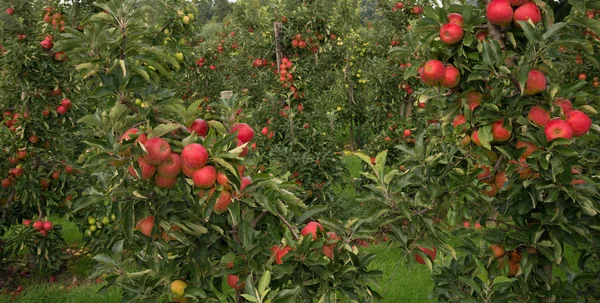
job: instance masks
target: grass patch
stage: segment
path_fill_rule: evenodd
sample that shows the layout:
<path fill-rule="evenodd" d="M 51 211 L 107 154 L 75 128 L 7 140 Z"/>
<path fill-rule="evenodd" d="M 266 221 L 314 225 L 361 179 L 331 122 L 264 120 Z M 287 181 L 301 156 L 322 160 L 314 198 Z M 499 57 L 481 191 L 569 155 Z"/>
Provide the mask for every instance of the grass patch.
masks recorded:
<path fill-rule="evenodd" d="M 431 272 L 424 266 L 417 266 L 411 271 L 406 268 L 402 255 L 397 250 L 383 246 L 374 246 L 363 249 L 368 253 L 374 253 L 378 256 L 371 262 L 369 268 L 373 270 L 379 270 L 383 271 L 383 277 L 379 283 L 378 291 L 384 298 L 381 302 L 388 303 L 409 302 L 419 303 L 436 301 L 429 297 L 432 292 L 434 284 L 431 278 Z"/>
<path fill-rule="evenodd" d="M 101 285 L 88 285 L 77 287 L 70 289 L 62 288 L 47 284 L 35 284 L 33 285 L 26 285 L 21 295 L 15 297 L 15 300 L 11 300 L 13 297 L 5 295 L 0 296 L 0 303 L 18 302 L 21 303 L 89 303 L 116 303 L 121 301 L 122 294 L 119 289 L 114 288 L 100 294 L 96 293 L 101 287 Z"/>

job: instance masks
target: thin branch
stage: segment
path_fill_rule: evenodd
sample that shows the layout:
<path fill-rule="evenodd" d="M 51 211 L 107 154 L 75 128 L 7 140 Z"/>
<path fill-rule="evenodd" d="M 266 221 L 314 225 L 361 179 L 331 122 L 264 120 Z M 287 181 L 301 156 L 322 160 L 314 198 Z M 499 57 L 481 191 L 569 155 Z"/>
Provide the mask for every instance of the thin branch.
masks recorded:
<path fill-rule="evenodd" d="M 259 215 L 251 222 L 251 226 L 252 228 L 256 227 L 256 226 L 261 219 L 267 214 L 269 213 L 268 211 L 264 211 Z"/>
<path fill-rule="evenodd" d="M 177 124 L 180 130 L 185 133 L 190 133 L 190 131 L 183 125 L 177 122 L 171 121 L 157 116 L 156 119 L 157 122 L 165 124 L 174 123 L 172 124 Z"/>
<path fill-rule="evenodd" d="M 292 233 L 293 236 L 295 240 L 298 240 L 299 238 L 299 236 L 297 232 L 287 220 L 282 215 L 278 213 L 273 213 L 278 216 L 287 227 Z"/>

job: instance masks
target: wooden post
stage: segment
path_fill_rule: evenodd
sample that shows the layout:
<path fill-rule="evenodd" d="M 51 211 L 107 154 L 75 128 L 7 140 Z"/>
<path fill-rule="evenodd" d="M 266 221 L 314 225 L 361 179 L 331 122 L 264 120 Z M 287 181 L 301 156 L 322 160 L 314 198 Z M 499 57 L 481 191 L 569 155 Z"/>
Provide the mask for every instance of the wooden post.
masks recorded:
<path fill-rule="evenodd" d="M 354 104 L 353 87 L 349 80 L 348 71 L 348 65 L 344 70 L 345 77 L 348 88 L 347 89 L 347 105 L 349 109 Z M 353 151 L 357 150 L 356 149 L 356 140 L 354 130 L 354 119 L 351 119 L 349 133 L 350 131 L 350 149 Z M 348 58 L 348 53 L 347 56 Z"/>
<path fill-rule="evenodd" d="M 221 99 L 231 99 L 233 95 L 233 92 L 231 91 L 221 91 L 220 94 Z"/>
<path fill-rule="evenodd" d="M 281 65 L 284 54 L 283 53 L 283 49 L 281 44 L 282 32 L 281 33 L 282 23 L 280 22 L 274 22 L 274 33 L 276 45 L 276 53 L 277 69 L 279 73 L 280 71 L 280 65 Z"/>
<path fill-rule="evenodd" d="M 406 103 L 405 107 L 406 105 L 405 117 L 408 118 L 411 116 L 412 116 L 412 104 L 413 98 L 409 96 L 408 96 L 405 102 Z"/>

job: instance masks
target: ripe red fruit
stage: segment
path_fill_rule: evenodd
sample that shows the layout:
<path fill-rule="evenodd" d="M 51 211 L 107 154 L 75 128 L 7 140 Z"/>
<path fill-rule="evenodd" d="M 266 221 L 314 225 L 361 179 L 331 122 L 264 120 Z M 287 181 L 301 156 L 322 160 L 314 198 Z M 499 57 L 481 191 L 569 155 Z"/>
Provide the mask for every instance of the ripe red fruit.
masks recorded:
<path fill-rule="evenodd" d="M 243 177 L 241 181 L 240 192 L 243 192 L 248 185 L 252 184 L 252 179 L 248 177 Z"/>
<path fill-rule="evenodd" d="M 504 122 L 504 119 L 501 119 L 494 122 L 493 121 L 492 128 L 492 132 L 493 140 L 498 141 L 505 141 L 509 139 L 511 135 L 511 133 L 503 126 Z"/>
<path fill-rule="evenodd" d="M 72 166 L 68 165 L 65 168 L 65 172 L 68 174 L 72 174 L 74 169 L 73 168 Z"/>
<path fill-rule="evenodd" d="M 564 99 L 560 98 L 555 101 L 554 104 L 561 107 L 563 113 L 566 115 L 573 109 L 573 106 L 571 101 L 567 99 Z"/>
<path fill-rule="evenodd" d="M 191 133 L 192 131 L 196 132 L 199 136 L 203 137 L 207 135 L 208 131 L 208 126 L 207 122 L 203 119 L 195 119 L 191 125 L 188 129 Z"/>
<path fill-rule="evenodd" d="M 144 145 L 148 155 L 143 156 L 148 163 L 155 165 L 161 164 L 167 160 L 171 154 L 171 150 L 170 146 L 168 142 L 161 138 L 152 138 L 147 141 Z"/>
<path fill-rule="evenodd" d="M 65 106 L 61 105 L 56 108 L 57 113 L 61 115 L 65 115 L 66 114 L 68 110 Z"/>
<path fill-rule="evenodd" d="M 53 226 L 52 222 L 48 221 L 47 221 L 43 223 L 43 229 L 47 231 L 51 230 L 52 228 L 53 230 Z"/>
<path fill-rule="evenodd" d="M 453 127 L 458 127 L 458 126 L 466 123 L 466 117 L 463 115 L 461 114 L 457 116 L 453 119 Z"/>
<path fill-rule="evenodd" d="M 139 157 L 137 161 L 140 168 L 142 172 L 141 180 L 147 180 L 151 178 L 155 173 L 156 171 L 156 166 L 149 164 L 143 157 Z M 139 177 L 132 164 L 128 169 L 131 175 L 135 178 L 139 178 Z"/>
<path fill-rule="evenodd" d="M 13 15 L 15 11 L 14 9 L 9 7 L 9 8 L 6 9 L 6 14 L 9 15 Z"/>
<path fill-rule="evenodd" d="M 267 136 L 269 131 L 268 127 L 264 127 L 261 131 L 261 134 L 265 136 Z"/>
<path fill-rule="evenodd" d="M 62 99 L 61 104 L 61 105 L 67 108 L 68 109 L 70 109 L 72 104 L 71 100 L 69 99 Z"/>
<path fill-rule="evenodd" d="M 129 140 L 131 139 L 130 135 L 135 134 L 137 134 L 139 130 L 136 128 L 133 128 L 129 129 L 122 134 L 120 138 L 120 141 Z"/>
<path fill-rule="evenodd" d="M 176 153 L 171 153 L 169 157 L 166 161 L 161 164 L 157 166 L 157 173 L 164 177 L 171 178 L 175 178 L 181 172 L 182 162 L 180 155 Z"/>
<path fill-rule="evenodd" d="M 454 66 L 450 65 L 446 65 L 443 78 L 441 79 L 440 84 L 445 87 L 449 88 L 453 88 L 457 86 L 460 82 L 460 71 Z"/>
<path fill-rule="evenodd" d="M 478 222 L 476 222 L 474 227 L 476 228 L 474 229 L 481 229 L 482 227 L 480 223 Z"/>
<path fill-rule="evenodd" d="M 544 130 L 547 140 L 548 141 L 555 140 L 553 139 L 559 138 L 572 139 L 573 135 L 573 131 L 570 125 L 567 121 L 556 118 L 549 121 L 546 126 Z"/>
<path fill-rule="evenodd" d="M 60 178 L 60 174 L 61 174 L 60 170 L 56 170 L 58 171 L 54 171 L 51 176 L 53 180 L 58 180 Z"/>
<path fill-rule="evenodd" d="M 244 288 L 245 284 L 245 282 L 243 282 L 240 284 L 238 284 L 240 279 L 239 276 L 236 275 L 228 274 L 227 278 L 227 282 L 228 286 L 229 286 L 237 291 L 241 290 Z"/>
<path fill-rule="evenodd" d="M 8 158 L 8 162 L 13 165 L 15 165 L 19 163 L 19 159 L 17 157 L 9 156 Z"/>
<path fill-rule="evenodd" d="M 571 110 L 566 116 L 566 120 L 571 127 L 573 131 L 573 135 L 577 137 L 585 134 L 591 129 L 592 121 L 589 116 L 582 112 L 578 110 Z"/>
<path fill-rule="evenodd" d="M 430 257 L 432 262 L 435 261 L 437 250 L 434 246 L 433 249 L 433 250 L 427 248 L 421 247 L 419 247 L 417 248 L 426 254 Z M 417 263 L 421 264 L 425 264 L 425 263 L 424 259 L 420 256 L 419 255 L 415 255 L 415 259 Z"/>
<path fill-rule="evenodd" d="M 422 82 L 430 86 L 437 85 L 444 77 L 444 73 L 445 69 L 443 63 L 438 60 L 430 60 L 424 65 L 423 70 L 420 77 Z"/>
<path fill-rule="evenodd" d="M 580 80 L 585 81 L 587 77 L 585 73 L 584 75 L 583 73 L 579 75 L 578 78 Z"/>
<path fill-rule="evenodd" d="M 44 225 L 42 221 L 39 220 L 35 222 L 34 221 L 33 225 L 32 225 L 34 229 L 39 230 L 43 229 L 43 225 Z"/>
<path fill-rule="evenodd" d="M 475 33 L 475 37 L 479 40 L 483 42 L 485 40 L 489 33 L 487 30 L 479 30 Z"/>
<path fill-rule="evenodd" d="M 39 138 L 35 135 L 30 135 L 29 139 L 28 139 L 30 143 L 34 144 L 38 142 L 39 140 Z"/>
<path fill-rule="evenodd" d="M 6 178 L 2 180 L 1 185 L 3 188 L 7 188 L 10 187 L 11 183 L 12 183 L 10 179 Z"/>
<path fill-rule="evenodd" d="M 155 183 L 158 187 L 163 188 L 172 188 L 177 182 L 177 177 L 168 177 L 160 175 L 161 174 L 156 174 L 155 177 Z"/>
<path fill-rule="evenodd" d="M 186 166 L 187 165 L 182 165 L 182 171 L 185 176 L 189 178 L 191 178 L 193 177 L 193 173 L 198 169 L 193 169 Z"/>
<path fill-rule="evenodd" d="M 45 39 L 40 42 L 41 47 L 46 50 L 48 50 L 52 48 L 53 47 L 53 43 L 51 39 L 48 37 L 45 38 Z"/>
<path fill-rule="evenodd" d="M 541 12 L 537 5 L 531 1 L 527 3 L 520 6 L 514 11 L 514 17 L 513 15 L 514 22 L 518 25 L 516 26 L 522 27 L 517 21 L 523 21 L 527 22 L 530 18 L 535 25 L 541 21 Z"/>
<path fill-rule="evenodd" d="M 471 224 L 467 221 L 466 220 L 463 224 L 464 227 L 466 228 L 470 228 Z"/>
<path fill-rule="evenodd" d="M 471 141 L 477 145 L 480 146 L 482 145 L 479 139 L 478 134 L 478 130 L 477 130 L 473 131 L 473 132 L 471 136 Z"/>
<path fill-rule="evenodd" d="M 231 133 L 233 133 L 237 132 L 237 139 L 243 143 L 245 143 L 249 142 L 253 139 L 254 135 L 254 131 L 253 130 L 248 124 L 244 123 L 240 123 L 235 125 L 234 125 L 232 129 L 231 128 Z"/>
<path fill-rule="evenodd" d="M 231 190 L 232 188 L 232 187 L 226 174 L 222 172 L 218 172 L 217 177 L 217 184 L 218 184 L 224 187 L 225 190 Z"/>
<path fill-rule="evenodd" d="M 539 149 L 534 143 L 518 140 L 516 144 L 516 148 L 518 149 L 523 148 L 527 148 L 521 156 L 521 158 L 527 158 L 530 154 Z"/>
<path fill-rule="evenodd" d="M 141 233 L 147 237 L 151 237 L 155 219 L 154 216 L 149 216 L 140 220 L 139 220 L 135 227 L 135 229 L 140 231 Z"/>
<path fill-rule="evenodd" d="M 27 156 L 27 150 L 23 149 L 17 152 L 17 157 L 22 160 L 26 158 Z"/>
<path fill-rule="evenodd" d="M 232 202 L 233 201 L 231 192 L 226 190 L 222 191 L 221 191 L 219 196 L 213 208 L 216 214 L 221 214 L 227 211 L 229 206 Z"/>
<path fill-rule="evenodd" d="M 182 150 L 181 155 L 183 166 L 186 166 L 191 169 L 195 170 L 201 168 L 205 165 L 208 160 L 208 153 L 206 149 L 200 144 L 194 143 L 189 144 Z"/>
<path fill-rule="evenodd" d="M 541 127 L 543 127 L 547 124 L 551 117 L 549 112 L 544 109 L 541 107 L 537 106 L 533 106 L 530 110 L 527 117 L 530 122 Z"/>
<path fill-rule="evenodd" d="M 37 231 L 44 237 L 46 237 L 48 233 L 46 230 L 40 229 L 42 230 Z"/>
<path fill-rule="evenodd" d="M 513 10 L 511 4 L 506 0 L 493 0 L 487 5 L 486 10 L 486 16 L 489 23 L 502 26 L 507 25 L 511 23 L 513 19 Z"/>
<path fill-rule="evenodd" d="M 48 109 L 44 109 L 46 110 L 43 110 L 42 114 L 44 117 L 48 117 L 50 113 L 50 110 Z"/>
<path fill-rule="evenodd" d="M 478 106 L 481 104 L 483 97 L 484 96 L 480 93 L 475 91 L 471 92 L 470 92 L 466 95 L 467 103 L 468 104 L 471 111 L 472 111 Z"/>
<path fill-rule="evenodd" d="M 511 5 L 516 6 L 520 6 L 524 4 L 529 2 L 529 0 L 508 0 Z"/>
<path fill-rule="evenodd" d="M 464 34 L 464 32 L 461 26 L 455 23 L 447 23 L 442 26 L 439 33 L 440 40 L 445 44 L 448 45 L 452 45 L 457 43 L 463 38 Z"/>
<path fill-rule="evenodd" d="M 312 222 L 307 223 L 307 224 L 301 231 L 301 235 L 305 236 L 309 234 L 311 234 L 312 239 L 315 240 L 317 237 L 317 228 L 321 230 L 322 233 L 324 230 L 323 226 L 320 223 L 312 221 Z"/>
<path fill-rule="evenodd" d="M 214 166 L 204 166 L 193 173 L 193 176 L 192 176 L 195 186 L 201 188 L 209 188 L 214 186 L 217 178 L 217 172 Z"/>
<path fill-rule="evenodd" d="M 452 13 L 447 16 L 449 23 L 453 23 L 458 25 L 461 26 L 463 25 L 463 16 L 460 14 L 456 13 Z"/>
<path fill-rule="evenodd" d="M 527 95 L 534 95 L 543 92 L 546 88 L 547 82 L 546 84 L 546 79 L 544 73 L 538 70 L 530 70 L 527 81 L 525 85 L 524 93 Z"/>
<path fill-rule="evenodd" d="M 27 219 L 23 221 L 23 225 L 28 226 L 31 224 L 31 220 L 29 219 Z"/>
<path fill-rule="evenodd" d="M 49 181 L 46 179 L 41 179 L 40 181 L 40 185 L 41 185 L 43 189 L 48 189 L 50 185 Z"/>

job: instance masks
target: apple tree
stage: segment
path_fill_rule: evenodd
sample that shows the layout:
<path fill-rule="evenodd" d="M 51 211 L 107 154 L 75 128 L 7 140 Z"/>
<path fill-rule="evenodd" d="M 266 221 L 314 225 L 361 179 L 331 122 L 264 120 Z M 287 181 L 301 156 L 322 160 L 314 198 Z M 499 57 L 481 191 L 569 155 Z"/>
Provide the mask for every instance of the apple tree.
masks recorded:
<path fill-rule="evenodd" d="M 594 243 L 598 221 L 598 182 L 592 177 L 597 173 L 598 159 L 596 154 L 599 128 L 594 123 L 598 108 L 597 99 L 583 80 L 564 79 L 564 47 L 592 55 L 594 47 L 581 31 L 600 32 L 600 21 L 581 15 L 596 5 L 591 0 L 580 5 L 539 1 L 492 0 L 482 7 L 444 3 L 441 8 L 424 7 L 425 18 L 419 20 L 407 38 L 417 42 L 393 49 L 396 54 L 411 56 L 416 53 L 423 59 L 421 67 L 404 72 L 405 80 L 418 75 L 424 87 L 415 90 L 416 102 L 425 104 L 410 118 L 420 129 L 415 147 L 397 145 L 406 172 L 387 171 L 381 166 L 382 156 L 375 160 L 373 180 L 378 185 L 374 193 L 385 198 L 389 207 L 381 216 L 398 224 L 391 228 L 399 246 L 427 257 L 414 249 L 424 240 L 449 255 L 434 267 L 435 295 L 443 300 L 453 302 L 476 301 L 491 302 L 540 301 L 544 302 L 593 297 L 585 283 L 597 277 L 586 263 L 598 258 L 585 247 Z M 448 226 L 463 242 L 454 254 L 435 223 Z M 565 256 L 565 250 L 582 251 L 579 262 L 582 272 L 576 275 Z M 474 233 L 469 224 L 474 220 L 483 231 Z M 464 218 L 465 228 L 456 230 L 451 228 Z M 563 271 L 570 276 L 564 280 L 557 273 Z"/>
<path fill-rule="evenodd" d="M 100 11 L 90 17 L 83 32 L 68 27 L 55 47 L 68 53 L 80 76 L 87 76 L 86 84 L 97 88 L 89 98 L 103 101 L 94 113 L 82 117 L 79 122 L 86 127 L 79 133 L 85 137 L 86 149 L 80 160 L 95 182 L 76 201 L 74 208 L 84 219 L 104 204 L 107 213 L 115 214 L 114 222 L 102 227 L 113 238 L 104 237 L 107 247 L 94 257 L 99 263 L 96 274 L 104 276 L 110 286 L 121 286 L 126 301 L 157 300 L 216 302 L 222 301 L 251 302 L 292 302 L 318 298 L 324 302 L 337 302 L 338 298 L 349 298 L 356 301 L 371 301 L 379 296 L 370 286 L 381 273 L 366 269 L 375 256 L 362 254 L 351 243 L 353 239 L 368 236 L 367 220 L 340 222 L 325 219 L 305 223 L 325 209 L 321 206 L 307 207 L 294 193 L 300 190 L 293 184 L 266 174 L 249 175 L 247 153 L 256 132 L 244 121 L 247 116 L 239 112 L 248 102 L 248 97 L 225 92 L 219 99 L 208 104 L 214 111 L 205 116 L 198 107 L 204 100 L 191 102 L 178 99 L 171 89 L 169 75 L 181 68 L 177 60 L 166 53 L 165 48 L 147 42 L 162 27 L 154 25 L 152 1 L 126 0 L 95 4 Z M 135 106 L 135 99 L 140 99 L 145 106 Z M 81 229 L 89 229 L 87 220 Z"/>

